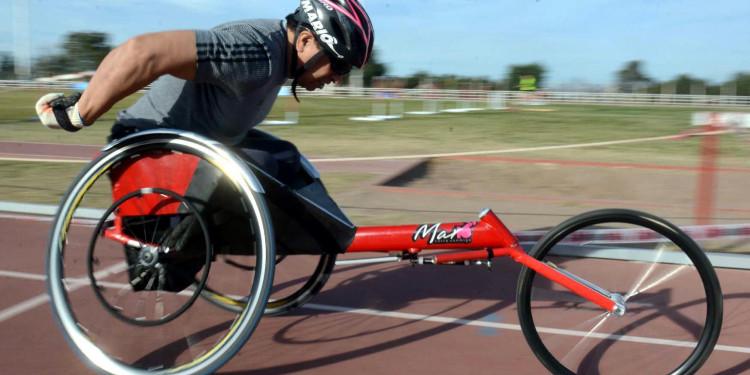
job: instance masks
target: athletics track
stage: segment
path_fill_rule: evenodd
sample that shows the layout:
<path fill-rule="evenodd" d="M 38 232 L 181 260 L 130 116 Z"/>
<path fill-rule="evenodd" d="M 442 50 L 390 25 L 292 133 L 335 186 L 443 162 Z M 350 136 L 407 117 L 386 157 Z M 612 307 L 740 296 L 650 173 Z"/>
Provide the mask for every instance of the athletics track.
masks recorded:
<path fill-rule="evenodd" d="M 526 345 L 521 332 L 516 329 L 515 286 L 519 267 L 509 260 L 495 262 L 492 273 L 473 267 L 411 267 L 400 264 L 352 265 L 338 267 L 322 292 L 309 306 L 286 316 L 264 318 L 249 342 L 218 374 L 353 373 L 382 374 L 400 373 L 423 374 L 469 373 L 476 374 L 541 374 L 546 373 Z M 0 237 L 3 243 L 3 259 L 0 276 L 4 292 L 0 307 L 0 334 L 4 339 L 0 345 L 4 373 L 63 374 L 82 374 L 93 373 L 72 353 L 52 320 L 44 286 L 44 244 L 49 223 L 46 218 L 28 215 L 6 214 L 0 217 Z M 750 371 L 750 295 L 748 270 L 718 269 L 725 300 L 724 325 L 718 346 L 700 373 L 705 374 L 741 374 Z M 402 193 L 395 190 L 373 190 L 363 196 L 342 196 L 344 201 L 379 198 L 369 206 Z M 372 161 L 368 167 L 375 172 L 409 167 L 409 165 Z M 434 199 L 408 196 L 413 208 L 423 204 L 426 210 L 435 206 Z M 61 152 L 44 152 L 45 157 L 58 158 Z M 320 163 L 320 169 L 345 167 Z M 429 213 L 433 219 L 442 218 L 441 214 Z"/>

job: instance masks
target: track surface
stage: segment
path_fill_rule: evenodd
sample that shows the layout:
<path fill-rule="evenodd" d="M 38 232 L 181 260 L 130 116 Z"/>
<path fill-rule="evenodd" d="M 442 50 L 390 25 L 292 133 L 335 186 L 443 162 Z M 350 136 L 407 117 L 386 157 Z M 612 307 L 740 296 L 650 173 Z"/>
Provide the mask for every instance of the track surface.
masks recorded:
<path fill-rule="evenodd" d="M 223 374 L 352 373 L 404 373 L 541 374 L 546 373 L 526 344 L 521 331 L 493 328 L 491 323 L 516 324 L 515 287 L 519 267 L 510 260 L 498 260 L 491 273 L 479 267 L 412 267 L 402 264 L 387 264 L 338 267 L 323 291 L 309 306 L 285 316 L 264 318 L 248 343 L 219 373 Z M 3 296 L 0 300 L 0 351 L 4 374 L 82 374 L 93 373 L 70 349 L 53 321 L 46 297 L 44 282 L 44 247 L 49 224 L 42 219 L 25 216 L 3 215 L 0 219 L 3 259 L 0 274 Z M 724 324 L 719 344 L 700 374 L 742 374 L 750 371 L 750 295 L 748 271 L 718 270 L 725 298 Z M 404 164 L 373 163 L 368 169 L 377 173 L 409 167 Z M 369 196 L 379 200 L 368 202 L 371 207 L 399 192 L 379 191 Z M 409 196 L 411 204 L 429 207 L 445 197 L 422 200 Z M 66 151 L 71 157 L 91 155 L 91 149 Z M 58 148 L 49 148 L 44 157 L 62 156 Z M 723 347 L 746 349 L 744 353 L 729 351 Z M 351 168 L 328 164 L 319 168 Z M 432 213 L 433 220 L 443 218 L 438 214 Z M 349 309 L 367 309 L 356 314 Z M 8 152 L 4 144 L 0 153 Z M 550 205 L 541 201 L 537 206 Z"/>

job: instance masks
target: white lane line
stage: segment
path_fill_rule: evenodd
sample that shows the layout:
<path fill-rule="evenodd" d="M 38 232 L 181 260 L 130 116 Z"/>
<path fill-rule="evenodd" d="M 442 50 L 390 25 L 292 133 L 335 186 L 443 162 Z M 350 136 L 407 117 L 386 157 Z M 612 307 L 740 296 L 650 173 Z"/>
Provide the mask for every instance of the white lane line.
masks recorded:
<path fill-rule="evenodd" d="M 478 321 L 446 317 L 398 312 L 394 312 L 326 305 L 309 303 L 302 306 L 305 308 L 328 311 L 358 314 L 401 319 L 423 321 L 450 324 L 474 326 L 510 330 L 517 331 L 521 331 L 520 325 L 485 321 Z M 597 338 L 604 339 L 621 340 L 625 341 L 669 346 L 686 347 L 695 347 L 697 343 L 693 342 L 649 338 L 645 337 L 618 335 L 596 334 Z M 590 333 L 581 331 L 558 329 L 554 329 L 538 327 L 540 332 L 550 333 L 569 336 L 592 337 Z M 714 350 L 743 353 L 750 354 L 750 347 L 745 347 L 722 345 L 716 345 Z"/>
<path fill-rule="evenodd" d="M 89 162 L 92 159 L 77 159 L 55 158 L 32 158 L 16 157 L 12 157 L 0 156 L 0 161 L 7 161 L 30 162 L 38 162 L 61 163 L 80 163 L 84 164 Z"/>
<path fill-rule="evenodd" d="M 40 160 L 47 159 L 54 160 L 59 157 L 63 157 L 70 160 L 80 160 L 91 161 L 93 154 L 89 156 L 63 156 L 56 154 L 46 154 L 24 153 L 4 153 L 0 152 L 0 156 L 4 157 L 13 158 L 13 157 L 20 158 L 27 158 L 31 159 Z"/>
<path fill-rule="evenodd" d="M 16 278 L 23 279 L 39 281 L 43 281 L 47 279 L 45 275 L 34 274 L 22 272 L 6 271 L 0 270 L 0 277 Z"/>
<path fill-rule="evenodd" d="M 309 160 L 314 163 L 331 162 L 383 160 L 410 159 L 435 158 L 443 157 L 464 156 L 494 154 L 554 150 L 614 145 L 645 142 L 671 140 L 676 139 L 677 135 L 671 135 L 667 136 L 662 136 L 642 138 L 586 143 L 559 145 L 509 149 L 478 151 L 449 153 L 424 154 L 365 157 L 339 158 L 315 159 Z M 720 130 L 716 131 L 693 133 L 693 135 L 712 135 L 729 133 L 732 130 Z"/>
<path fill-rule="evenodd" d="M 34 216 L 26 214 L 10 214 L 0 213 L 0 219 L 23 220 L 30 220 L 38 222 L 52 222 L 52 217 L 48 216 L 41 217 L 39 216 Z"/>
<path fill-rule="evenodd" d="M 45 304 L 49 301 L 49 297 L 46 293 L 31 298 L 20 303 L 0 311 L 0 323 L 37 307 L 41 305 Z M 1 271 L 0 276 L 14 278 L 18 278 L 40 280 L 46 280 L 46 275 L 36 275 L 25 273 L 6 271 Z M 111 274 L 123 271 L 127 269 L 127 264 L 123 262 L 109 267 L 95 273 L 95 278 L 103 278 Z M 74 282 L 68 285 L 68 292 L 72 292 L 85 286 L 89 285 L 89 282 Z M 76 281 L 81 279 L 72 279 Z"/>
<path fill-rule="evenodd" d="M 399 312 L 385 311 L 308 303 L 303 306 L 309 309 L 365 315 L 401 319 L 439 323 L 482 327 L 517 331 L 521 331 L 520 325 L 485 321 L 479 321 L 447 317 Z M 618 340 L 658 345 L 685 347 L 695 347 L 696 342 L 658 339 L 634 336 L 599 334 L 594 334 L 596 338 Z M 31 309 L 48 301 L 47 294 L 33 298 L 0 312 L 0 322 Z M 592 337 L 589 332 L 570 330 L 545 328 L 539 327 L 540 332 L 571 336 L 587 336 Z M 44 280 L 46 276 L 18 272 L 0 271 L 0 276 L 38 280 Z M 750 347 L 744 347 L 724 345 L 716 345 L 714 350 L 750 354 Z M 121 263 L 96 273 L 99 278 L 110 274 L 119 272 L 126 263 Z M 67 279 L 70 283 L 70 292 L 89 284 L 87 279 Z M 125 284 L 113 283 L 106 283 L 106 286 L 118 287 L 125 286 Z"/>
<path fill-rule="evenodd" d="M 33 309 L 41 305 L 46 303 L 49 299 L 46 294 L 42 294 L 12 306 L 4 310 L 0 311 L 0 322 L 3 322 L 11 318 Z"/>
<path fill-rule="evenodd" d="M 534 147 L 479 151 L 447 153 L 405 155 L 399 155 L 364 157 L 338 158 L 311 159 L 310 161 L 314 163 L 333 162 L 341 162 L 383 160 L 412 159 L 433 158 L 457 156 L 464 156 L 494 154 L 552 150 L 614 145 L 643 142 L 660 141 L 678 139 L 681 135 L 671 135 L 667 136 L 662 136 L 642 138 L 586 143 Z M 0 156 L 0 160 L 13 161 L 36 161 L 55 162 L 84 163 L 89 161 L 87 160 L 74 159 L 63 157 L 56 159 L 41 159 L 14 157 L 6 157 Z M 733 132 L 733 130 L 719 130 L 713 131 L 692 133 L 693 136 L 723 134 Z"/>
<path fill-rule="evenodd" d="M 39 295 L 3 310 L 0 313 L 0 322 L 4 321 L 36 307 L 47 302 L 49 297 L 45 294 Z M 0 277 L 14 278 L 38 281 L 43 281 L 47 278 L 43 275 L 9 271 L 0 271 Z"/>
<path fill-rule="evenodd" d="M 76 144 L 72 143 L 70 144 L 50 142 L 39 142 L 17 141 L 0 141 L 0 145 L 8 145 L 12 146 L 20 144 L 25 145 L 50 145 L 66 147 L 75 148 L 98 148 L 100 149 L 104 147 L 103 145 L 89 144 Z"/>

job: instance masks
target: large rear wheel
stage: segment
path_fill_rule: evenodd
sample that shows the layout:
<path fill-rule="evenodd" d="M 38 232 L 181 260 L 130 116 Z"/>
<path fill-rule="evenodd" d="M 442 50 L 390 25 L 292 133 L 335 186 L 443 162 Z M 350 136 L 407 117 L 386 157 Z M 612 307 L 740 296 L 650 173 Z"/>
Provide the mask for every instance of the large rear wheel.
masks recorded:
<path fill-rule="evenodd" d="M 191 134 L 167 131 L 149 131 L 130 136 L 108 147 L 84 168 L 65 194 L 52 224 L 48 242 L 47 274 L 53 314 L 65 337 L 78 354 L 99 373 L 116 374 L 166 373 L 175 374 L 205 374 L 214 372 L 240 349 L 252 333 L 264 311 L 273 278 L 274 256 L 273 235 L 259 184 L 241 160 L 215 142 Z M 214 261 L 220 255 L 210 222 L 217 216 L 208 210 L 202 193 L 216 187 L 216 181 L 224 181 L 222 195 L 236 199 L 231 206 L 235 214 L 243 216 L 241 231 L 248 233 L 247 251 L 236 256 L 255 266 L 252 271 L 239 271 Z M 216 286 L 246 298 L 242 308 L 232 311 L 219 308 L 199 297 L 208 286 Z"/>

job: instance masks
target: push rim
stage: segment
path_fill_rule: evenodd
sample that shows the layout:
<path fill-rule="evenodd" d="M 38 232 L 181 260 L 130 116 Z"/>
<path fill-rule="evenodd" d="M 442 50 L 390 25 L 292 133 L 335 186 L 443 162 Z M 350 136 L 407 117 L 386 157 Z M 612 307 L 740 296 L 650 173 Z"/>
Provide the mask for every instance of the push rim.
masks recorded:
<path fill-rule="evenodd" d="M 100 372 L 113 374 L 128 373 L 164 373 L 191 374 L 212 372 L 229 359 L 245 342 L 256 326 L 265 305 L 273 274 L 273 251 L 272 234 L 265 205 L 256 191 L 262 191 L 252 175 L 237 158 L 213 142 L 194 135 L 173 131 L 149 131 L 130 136 L 107 148 L 82 171 L 65 194 L 51 228 L 48 244 L 47 270 L 48 276 L 47 284 L 51 299 L 53 314 L 65 337 L 80 356 Z M 254 232 L 260 234 L 255 244 L 258 268 L 253 276 L 249 302 L 243 310 L 231 321 L 226 335 L 212 346 L 189 360 L 161 367 L 141 366 L 137 363 L 129 364 L 110 354 L 98 346 L 86 330 L 78 325 L 77 312 L 70 306 L 71 298 L 70 289 L 79 289 L 80 280 L 65 276 L 68 265 L 63 258 L 70 249 L 66 246 L 73 236 L 68 236 L 71 227 L 81 224 L 77 216 L 84 195 L 89 192 L 92 185 L 116 163 L 143 152 L 165 149 L 199 156 L 221 170 L 224 175 L 229 177 L 235 187 L 247 201 Z"/>

